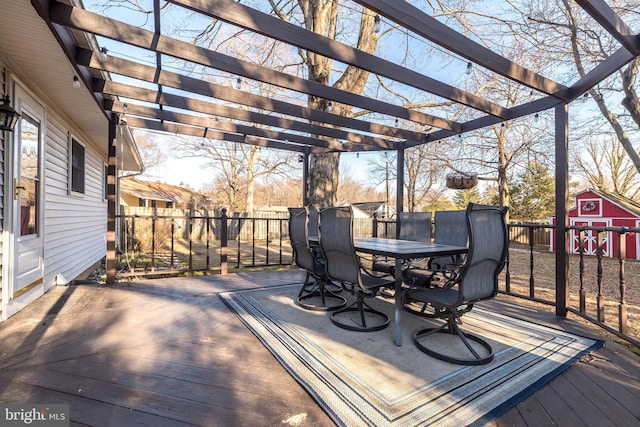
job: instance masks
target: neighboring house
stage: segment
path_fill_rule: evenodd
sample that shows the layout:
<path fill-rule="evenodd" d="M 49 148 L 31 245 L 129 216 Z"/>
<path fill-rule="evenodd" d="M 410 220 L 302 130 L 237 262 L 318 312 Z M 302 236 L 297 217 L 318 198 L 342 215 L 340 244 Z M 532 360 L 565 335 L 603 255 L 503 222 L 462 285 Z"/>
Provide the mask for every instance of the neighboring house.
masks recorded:
<path fill-rule="evenodd" d="M 139 180 L 133 177 L 128 177 L 120 180 L 120 206 L 126 206 L 137 207 L 179 209 L 204 209 L 208 206 L 206 197 L 195 191 L 189 188 L 156 182 L 143 180 Z"/>
<path fill-rule="evenodd" d="M 107 241 L 107 180 L 110 142 L 109 133 L 111 115 L 106 115 L 100 107 L 106 100 L 90 91 L 82 82 L 62 48 L 61 44 L 35 10 L 32 2 L 24 0 L 3 0 L 0 16 L 0 97 L 9 96 L 11 106 L 22 115 L 12 131 L 0 131 L 0 169 L 2 176 L 0 183 L 4 196 L 0 203 L 2 238 L 0 249 L 0 320 L 8 318 L 55 285 L 64 285 L 77 278 L 86 276 L 105 256 Z M 128 128 L 118 126 L 115 140 L 117 171 L 142 172 L 142 164 Z M 69 33 L 85 49 L 97 50 L 97 41 Z M 95 75 L 92 77 L 108 80 L 108 75 Z"/>
<path fill-rule="evenodd" d="M 366 213 L 373 218 L 374 213 L 377 213 L 378 218 L 383 219 L 381 218 L 389 219 L 394 218 L 395 214 L 395 210 L 389 205 L 385 202 L 379 201 L 381 202 L 370 202 L 350 203 L 355 207 Z"/>
<path fill-rule="evenodd" d="M 591 189 L 578 193 L 575 197 L 574 207 L 569 210 L 570 226 L 586 225 L 597 227 L 617 227 L 640 228 L 640 203 L 622 196 L 598 190 Z M 625 233 L 626 258 L 633 259 L 640 259 L 640 233 Z M 618 233 L 606 232 L 603 235 L 603 255 L 609 257 L 618 257 Z M 593 232 L 585 232 L 585 245 L 584 250 L 586 254 L 595 255 L 597 247 L 597 235 Z M 572 253 L 579 253 L 579 233 L 575 230 L 570 230 L 570 249 Z M 551 251 L 555 250 L 555 237 L 554 230 L 551 230 Z M 555 216 L 551 220 L 555 225 Z"/>

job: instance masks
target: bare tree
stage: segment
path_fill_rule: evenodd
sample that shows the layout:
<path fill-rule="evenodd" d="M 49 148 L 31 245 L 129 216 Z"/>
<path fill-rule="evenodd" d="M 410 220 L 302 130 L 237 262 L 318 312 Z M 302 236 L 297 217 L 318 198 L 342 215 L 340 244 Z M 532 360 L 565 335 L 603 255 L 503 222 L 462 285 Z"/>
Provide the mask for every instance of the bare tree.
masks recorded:
<path fill-rule="evenodd" d="M 625 152 L 624 148 L 616 138 L 612 136 L 608 138 L 598 137 L 592 137 L 585 150 L 574 154 L 572 160 L 576 175 L 582 179 L 582 187 L 589 187 L 616 193 L 635 200 L 640 193 L 640 177 Z"/>
<path fill-rule="evenodd" d="M 291 153 L 267 149 L 252 145 L 213 140 L 205 138 L 198 139 L 188 138 L 182 138 L 182 144 L 177 152 L 179 157 L 184 158 L 194 157 L 199 158 L 205 157 L 209 159 L 207 164 L 214 173 L 220 185 L 218 189 L 226 194 L 230 209 L 235 210 L 243 210 L 250 214 L 254 213 L 254 196 L 256 183 L 269 177 L 279 176 L 283 178 L 289 178 L 292 172 L 293 157 Z"/>
<path fill-rule="evenodd" d="M 312 155 L 309 166 L 310 204 L 317 207 L 336 205 L 339 177 L 339 153 L 334 153 Z M 298 4 L 306 29 L 322 35 L 331 39 L 335 39 L 340 17 L 339 10 L 340 2 L 332 1 L 298 0 Z M 337 73 L 333 68 L 333 61 L 314 52 L 301 50 L 299 54 L 305 66 L 309 79 L 328 86 L 331 77 Z M 379 36 L 374 32 L 374 13 L 364 9 L 360 15 L 359 33 L 356 44 L 357 49 L 370 53 L 374 53 Z M 367 71 L 348 65 L 335 81 L 333 87 L 358 94 L 363 92 L 369 75 Z M 285 1 L 281 3 L 271 2 L 274 12 L 284 20 L 290 20 L 288 10 L 294 3 Z M 310 96 L 307 103 L 310 107 L 325 110 L 329 109 L 329 103 L 324 99 Z M 348 116 L 353 107 L 341 104 L 333 103 L 332 108 L 334 113 Z M 354 11 L 342 11 L 352 15 Z"/>
<path fill-rule="evenodd" d="M 555 63 L 583 77 L 590 67 L 603 61 L 618 48 L 617 42 L 602 28 L 592 24 L 589 20 L 574 3 L 568 0 L 563 0 L 557 4 L 562 8 L 548 7 L 547 2 L 526 2 L 522 8 L 528 15 L 528 25 L 518 28 L 519 32 L 544 40 L 545 51 L 555 51 L 557 59 Z M 640 131 L 640 104 L 638 100 L 636 79 L 640 61 L 636 59 L 618 72 L 588 91 L 589 97 L 596 105 L 601 117 L 609 124 L 609 130 L 605 133 L 613 132 L 638 172 L 640 172 L 640 157 L 628 133 Z M 640 7 L 638 0 L 613 0 L 611 5 L 623 19 L 628 19 L 630 24 L 639 22 L 637 11 Z M 558 34 L 569 35 L 570 45 L 558 42 Z M 592 124 L 593 131 L 588 134 L 593 135 L 599 127 Z M 566 67 L 571 60 L 572 67 Z M 621 114 L 625 109 L 627 114 Z"/>
<path fill-rule="evenodd" d="M 444 190 L 442 185 L 446 163 L 443 159 L 442 144 L 436 143 L 416 146 L 405 151 L 404 160 L 405 177 L 403 181 L 406 198 L 406 209 L 411 212 L 422 210 L 425 206 L 433 204 L 437 199 L 441 198 Z M 391 191 L 389 183 L 395 181 L 397 176 L 395 165 L 396 161 L 396 153 L 381 155 L 369 162 L 369 176 L 378 185 L 385 183 L 385 191 Z"/>

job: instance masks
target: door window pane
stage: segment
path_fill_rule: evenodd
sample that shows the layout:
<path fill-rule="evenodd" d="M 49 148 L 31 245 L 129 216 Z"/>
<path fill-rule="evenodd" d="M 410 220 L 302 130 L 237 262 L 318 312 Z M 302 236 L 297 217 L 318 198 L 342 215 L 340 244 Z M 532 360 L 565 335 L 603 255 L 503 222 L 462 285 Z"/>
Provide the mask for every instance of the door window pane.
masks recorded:
<path fill-rule="evenodd" d="M 38 234 L 39 177 L 40 145 L 40 123 L 23 113 L 23 115 L 20 126 L 20 147 L 21 152 L 20 161 L 20 176 L 17 185 L 17 191 L 19 195 L 20 209 L 20 236 Z"/>

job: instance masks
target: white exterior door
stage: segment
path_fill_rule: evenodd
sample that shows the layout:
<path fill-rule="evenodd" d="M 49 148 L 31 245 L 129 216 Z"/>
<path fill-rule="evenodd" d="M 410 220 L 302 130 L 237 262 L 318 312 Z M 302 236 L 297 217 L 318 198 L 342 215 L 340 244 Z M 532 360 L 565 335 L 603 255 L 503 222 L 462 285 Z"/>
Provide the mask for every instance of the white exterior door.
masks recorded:
<path fill-rule="evenodd" d="M 609 227 L 611 221 L 607 219 L 596 219 L 574 218 L 570 220 L 570 225 L 575 226 Z M 594 230 L 585 231 L 584 252 L 587 255 L 596 255 L 597 247 L 597 234 Z M 611 232 L 606 232 L 603 236 L 602 242 L 603 256 L 608 257 L 612 257 L 612 249 L 610 244 L 611 238 Z M 571 229 L 571 253 L 579 253 L 579 235 L 578 231 Z"/>
<path fill-rule="evenodd" d="M 16 108 L 21 115 L 14 132 L 13 173 L 12 187 L 13 199 L 13 213 L 12 217 L 14 256 L 13 262 L 14 270 L 11 298 L 14 298 L 38 285 L 43 283 L 43 185 L 42 185 L 44 146 L 45 112 L 43 107 L 16 83 L 15 90 Z"/>

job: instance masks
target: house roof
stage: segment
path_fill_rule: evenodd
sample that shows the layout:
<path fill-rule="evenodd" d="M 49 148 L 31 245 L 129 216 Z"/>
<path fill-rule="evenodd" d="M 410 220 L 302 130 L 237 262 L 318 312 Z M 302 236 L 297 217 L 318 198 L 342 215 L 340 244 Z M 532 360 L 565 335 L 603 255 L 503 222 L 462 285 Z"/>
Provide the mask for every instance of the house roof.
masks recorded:
<path fill-rule="evenodd" d="M 362 210 L 370 214 L 372 214 L 381 208 L 385 205 L 385 201 L 378 201 L 376 202 L 361 202 L 351 203 L 352 205 L 357 207 Z M 390 206 L 389 209 L 391 209 Z"/>
<path fill-rule="evenodd" d="M 67 44 L 56 38 L 61 36 L 55 32 L 33 7 L 32 2 L 21 0 L 2 0 L 2 12 L 0 16 L 0 60 L 18 75 L 39 98 L 45 101 L 60 115 L 67 118 L 76 125 L 82 134 L 83 141 L 91 143 L 107 157 L 109 142 L 109 126 L 110 112 L 103 108 L 104 95 L 89 90 L 85 85 L 77 89 L 72 86 L 74 74 L 82 77 L 68 57 L 80 49 L 97 49 L 98 44 L 91 33 L 67 33 L 66 38 Z M 143 164 L 134 142 L 130 129 L 120 129 L 120 157 L 118 166 L 120 170 L 139 172 L 143 170 Z M 92 74 L 106 80 L 110 79 L 108 72 L 96 72 Z M 82 4 L 79 0 L 72 0 L 78 7 Z M 75 46 L 76 49 L 69 51 L 67 45 Z M 66 0 L 65 4 L 72 4 L 71 0 Z"/>
<path fill-rule="evenodd" d="M 140 180 L 131 177 L 120 180 L 120 189 L 122 193 L 127 193 L 143 199 L 163 201 L 178 203 L 188 203 L 195 199 L 199 199 L 204 196 L 189 188 L 156 182 Z"/>

